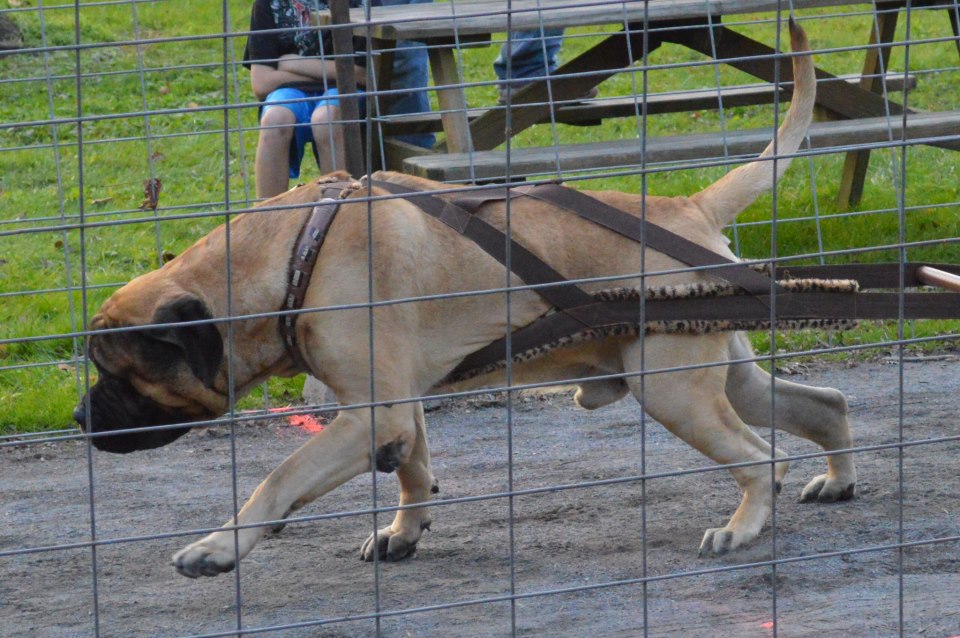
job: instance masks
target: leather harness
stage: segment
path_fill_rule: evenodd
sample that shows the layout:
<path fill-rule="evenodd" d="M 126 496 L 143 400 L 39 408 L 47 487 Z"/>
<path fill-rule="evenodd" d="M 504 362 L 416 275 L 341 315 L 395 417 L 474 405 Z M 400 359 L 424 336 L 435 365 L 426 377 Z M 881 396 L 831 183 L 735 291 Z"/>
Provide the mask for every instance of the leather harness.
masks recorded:
<path fill-rule="evenodd" d="M 484 190 L 448 200 L 390 182 L 372 181 L 371 185 L 403 198 L 472 241 L 506 266 L 508 237 L 476 214 L 484 204 L 520 197 L 531 197 L 559 207 L 693 267 L 710 267 L 709 273 L 733 284 L 742 294 L 725 297 L 700 297 L 646 300 L 643 309 L 644 322 L 733 321 L 739 324 L 769 322 L 773 314 L 777 320 L 864 319 L 897 318 L 902 300 L 904 318 L 957 318 L 960 314 L 960 293 L 932 293 L 790 292 L 771 277 L 747 265 L 726 258 L 672 232 L 573 189 L 554 184 Z M 510 265 L 512 272 L 544 298 L 556 310 L 467 356 L 447 377 L 453 380 L 469 376 L 469 372 L 506 359 L 508 338 L 513 352 L 521 352 L 562 340 L 579 331 L 639 325 L 640 307 L 637 299 L 601 300 L 573 284 L 527 249 L 510 238 Z M 280 320 L 280 332 L 288 352 L 301 369 L 310 370 L 298 347 L 295 325 L 317 257 L 330 225 L 344 199 L 358 189 L 358 182 L 334 182 L 324 186 L 322 197 L 303 226 L 290 261 L 288 291 Z M 778 274 L 786 278 L 855 279 L 862 288 L 897 288 L 925 285 L 917 278 L 918 263 L 781 267 Z M 936 268 L 960 275 L 960 266 L 936 264 Z"/>
<path fill-rule="evenodd" d="M 296 334 L 296 325 L 304 300 L 320 250 L 330 226 L 340 207 L 341 201 L 357 189 L 357 182 L 339 181 L 325 185 L 320 200 L 313 208 L 298 236 L 288 267 L 288 284 L 282 310 L 293 312 L 280 316 L 279 327 L 281 338 L 289 355 L 300 370 L 311 370 L 300 351 Z"/>

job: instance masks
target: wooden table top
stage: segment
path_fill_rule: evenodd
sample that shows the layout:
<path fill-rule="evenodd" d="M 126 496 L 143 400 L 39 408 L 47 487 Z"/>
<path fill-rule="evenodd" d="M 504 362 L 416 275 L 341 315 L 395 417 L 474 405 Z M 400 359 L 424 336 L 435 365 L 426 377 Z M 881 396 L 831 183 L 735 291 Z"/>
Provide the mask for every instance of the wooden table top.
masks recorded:
<path fill-rule="evenodd" d="M 466 39 L 486 39 L 489 34 L 507 32 L 509 5 L 512 9 L 511 27 L 515 30 L 528 30 L 540 27 L 561 28 L 633 22 L 675 20 L 701 18 L 709 14 L 716 16 L 776 11 L 778 7 L 786 14 L 791 4 L 786 0 L 637 0 L 621 2 L 606 0 L 495 0 L 454 0 L 452 1 L 370 8 L 371 20 L 369 24 L 372 37 L 383 40 L 449 40 L 454 37 Z M 810 8 L 862 4 L 865 10 L 872 10 L 872 5 L 861 0 L 791 0 L 794 10 Z M 350 13 L 351 22 L 355 24 L 354 33 L 361 36 L 366 34 L 365 9 L 352 9 Z M 320 23 L 326 25 L 331 23 L 329 11 L 318 12 Z M 892 4 L 896 0 L 879 0 L 878 4 Z"/>

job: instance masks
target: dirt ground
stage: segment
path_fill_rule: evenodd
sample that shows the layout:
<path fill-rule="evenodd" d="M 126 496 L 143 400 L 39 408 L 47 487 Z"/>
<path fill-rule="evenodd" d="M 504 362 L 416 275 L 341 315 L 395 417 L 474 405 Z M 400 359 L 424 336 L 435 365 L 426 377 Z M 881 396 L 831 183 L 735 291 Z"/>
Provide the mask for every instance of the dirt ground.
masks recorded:
<path fill-rule="evenodd" d="M 946 355 L 904 366 L 902 405 L 898 397 L 898 365 L 890 361 L 800 368 L 791 380 L 840 388 L 848 395 L 856 444 L 881 445 L 898 441 L 902 406 L 903 437 L 909 442 L 953 436 L 952 441 L 906 447 L 903 451 L 903 540 L 927 542 L 904 550 L 861 551 L 899 541 L 900 452 L 893 448 L 858 453 L 859 498 L 843 505 L 798 504 L 797 497 L 808 479 L 822 471 L 823 458 L 794 461 L 774 518 L 753 545 L 722 558 L 700 559 L 696 551 L 704 529 L 725 524 L 740 496 L 727 470 L 651 479 L 645 485 L 632 481 L 515 497 L 513 502 L 516 593 L 524 596 L 511 607 L 509 502 L 502 498 L 434 507 L 434 523 L 411 561 L 379 565 L 379 609 L 398 613 L 381 619 L 382 636 L 509 636 L 513 614 L 517 635 L 599 637 L 647 635 L 662 637 L 772 637 L 774 617 L 778 636 L 908 636 L 942 638 L 960 635 L 960 359 Z M 187 532 L 220 525 L 232 512 L 231 438 L 225 429 L 192 433 L 166 448 L 124 456 L 93 453 L 96 536 L 102 540 L 170 534 L 165 538 L 107 543 L 96 548 L 96 615 L 92 582 L 94 562 L 90 548 L 10 554 L 17 550 L 85 542 L 91 536 L 87 449 L 76 441 L 0 447 L 0 597 L 0 635 L 51 638 L 95 635 L 95 615 L 103 637 L 231 635 L 238 622 L 254 636 L 371 636 L 377 631 L 373 620 L 355 618 L 375 611 L 375 566 L 358 560 L 360 544 L 374 526 L 371 515 L 294 522 L 278 535 L 268 536 L 240 566 L 241 614 L 237 614 L 235 574 L 197 580 L 182 578 L 168 565 L 171 554 L 198 536 Z M 642 437 L 638 406 L 631 398 L 592 413 L 575 408 L 568 394 L 516 399 L 512 413 L 515 488 L 524 489 L 639 475 Z M 491 397 L 434 406 L 427 414 L 435 469 L 444 499 L 475 496 L 507 490 L 507 408 Z M 309 435 L 279 421 L 237 428 L 238 489 L 241 498 Z M 651 474 L 713 466 L 654 422 L 646 423 L 646 467 Z M 371 505 L 370 476 L 350 482 L 300 512 L 305 516 L 361 510 Z M 380 504 L 395 504 L 396 478 L 378 475 Z M 816 451 L 809 443 L 780 433 L 777 444 L 793 454 Z M 735 567 L 771 558 L 774 537 L 777 557 L 798 559 L 776 567 Z M 635 581 L 644 574 L 644 510 L 647 587 Z M 267 632 L 267 628 L 300 623 L 297 627 Z M 817 558 L 820 553 L 856 552 Z"/>

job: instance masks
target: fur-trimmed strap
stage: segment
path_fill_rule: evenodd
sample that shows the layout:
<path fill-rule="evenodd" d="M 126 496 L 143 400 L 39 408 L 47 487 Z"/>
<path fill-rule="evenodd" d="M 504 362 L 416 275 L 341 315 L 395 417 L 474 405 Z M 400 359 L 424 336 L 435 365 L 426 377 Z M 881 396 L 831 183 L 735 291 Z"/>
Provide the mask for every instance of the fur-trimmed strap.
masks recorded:
<path fill-rule="evenodd" d="M 509 337 L 515 363 L 533 359 L 556 348 L 586 341 L 618 336 L 638 336 L 641 331 L 647 334 L 673 333 L 692 334 L 739 330 L 765 330 L 771 327 L 771 313 L 755 305 L 742 303 L 746 297 L 730 285 L 706 286 L 698 284 L 644 290 L 641 316 L 641 290 L 625 288 L 601 291 L 594 294 L 595 302 L 590 307 L 577 308 L 566 314 L 548 313 L 524 327 L 515 330 Z M 856 280 L 780 280 L 786 292 L 763 300 L 774 304 L 777 329 L 848 329 L 860 319 L 896 319 L 902 310 L 904 319 L 923 318 L 955 318 L 960 315 L 960 296 L 956 293 L 933 293 L 859 292 Z M 502 338 L 467 356 L 444 380 L 450 384 L 502 369 L 506 364 L 507 338 Z M 571 315 L 604 317 L 587 328 L 570 319 Z"/>

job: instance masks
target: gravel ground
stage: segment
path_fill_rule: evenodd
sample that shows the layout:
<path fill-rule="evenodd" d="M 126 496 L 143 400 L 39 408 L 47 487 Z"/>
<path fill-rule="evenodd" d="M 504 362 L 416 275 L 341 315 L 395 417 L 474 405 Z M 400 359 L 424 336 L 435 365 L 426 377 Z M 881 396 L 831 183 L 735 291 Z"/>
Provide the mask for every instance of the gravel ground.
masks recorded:
<path fill-rule="evenodd" d="M 223 429 L 194 432 L 166 448 L 124 456 L 94 453 L 90 468 L 85 445 L 76 441 L 0 446 L 0 636 L 65 637 L 98 635 L 106 637 L 232 635 L 238 624 L 256 636 L 369 636 L 377 631 L 373 620 L 360 617 L 379 609 L 392 613 L 379 621 L 382 636 L 487 636 L 520 635 L 593 637 L 650 635 L 763 637 L 776 636 L 910 636 L 946 638 L 960 635 L 960 444 L 956 440 L 905 447 L 876 450 L 857 453 L 860 481 L 856 501 L 833 505 L 799 504 L 796 499 L 808 479 L 822 471 L 823 459 L 794 461 L 774 518 L 754 544 L 723 558 L 701 559 L 695 554 L 704 528 L 722 525 L 737 506 L 740 493 L 726 470 L 547 492 L 513 498 L 513 527 L 507 498 L 434 507 L 432 528 L 411 560 L 375 566 L 358 560 L 360 544 L 373 528 L 370 514 L 293 522 L 280 534 L 268 536 L 241 565 L 240 573 L 193 581 L 175 574 L 168 557 L 198 536 L 189 532 L 220 525 L 232 512 L 231 436 Z M 567 393 L 517 399 L 509 416 L 504 402 L 484 397 L 432 406 L 428 416 L 435 469 L 444 499 L 490 494 L 507 490 L 507 423 L 512 421 L 515 488 L 525 489 L 639 475 L 644 428 L 647 471 L 657 473 L 713 466 L 654 422 L 639 428 L 639 408 L 631 398 L 592 413 L 576 409 Z M 855 441 L 862 446 L 896 443 L 901 431 L 908 442 L 960 436 L 960 379 L 957 356 L 945 355 L 904 365 L 902 403 L 897 362 L 794 366 L 792 380 L 840 388 L 848 395 Z M 241 499 L 308 435 L 279 420 L 236 428 L 237 485 Z M 373 483 L 368 475 L 347 484 L 299 512 L 307 516 L 369 508 Z M 68 548 L 10 554 L 14 551 L 82 543 L 90 539 L 90 469 L 98 540 L 120 540 L 96 548 Z M 779 433 L 776 443 L 793 454 L 816 451 L 810 443 Z M 395 504 L 396 478 L 378 475 L 380 503 Z M 775 569 L 747 565 L 772 558 L 793 558 Z M 925 542 L 901 551 L 882 548 L 899 540 Z M 510 605 L 512 571 L 519 600 Z M 170 535 L 154 540 L 128 540 L 158 534 Z"/>

